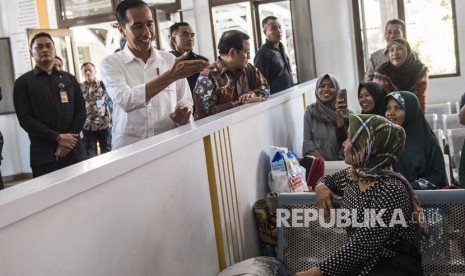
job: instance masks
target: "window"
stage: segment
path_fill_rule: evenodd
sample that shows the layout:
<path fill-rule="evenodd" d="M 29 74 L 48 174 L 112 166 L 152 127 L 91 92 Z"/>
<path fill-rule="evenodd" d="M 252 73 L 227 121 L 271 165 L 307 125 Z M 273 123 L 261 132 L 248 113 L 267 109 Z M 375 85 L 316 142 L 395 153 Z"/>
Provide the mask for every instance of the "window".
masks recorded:
<path fill-rule="evenodd" d="M 250 36 L 250 52 L 251 60 L 253 60 L 256 52 L 254 42 L 255 41 L 252 22 L 253 24 L 251 9 L 251 2 L 239 2 L 241 3 L 230 4 L 218 6 L 212 8 L 212 19 L 214 23 L 214 36 L 215 48 L 217 51 L 217 45 L 221 36 L 225 31 L 232 30 L 238 30 L 244 32 Z"/>
<path fill-rule="evenodd" d="M 418 53 L 422 62 L 426 64 L 429 68 L 429 74 L 433 76 L 451 75 L 455 75 L 459 73 L 458 58 L 458 51 L 456 48 L 456 37 L 454 29 L 454 25 L 455 17 L 452 0 L 417 0 L 413 1 L 407 1 L 404 3 L 407 37 L 412 49 Z"/>
<path fill-rule="evenodd" d="M 404 20 L 406 24 L 406 35 L 411 47 L 419 56 L 421 60 L 429 69 L 429 73 L 430 77 L 434 77 L 455 76 L 460 74 L 457 44 L 455 9 L 455 5 L 454 0 L 400 0 L 396 1 L 384 0 L 355 0 L 354 4 L 358 6 L 358 10 L 354 13 L 356 28 L 361 31 L 356 34 L 356 39 L 361 50 L 358 55 L 363 55 L 358 57 L 359 69 L 359 77 L 363 79 L 363 74 L 366 69 L 366 63 L 371 53 L 386 46 L 384 31 L 385 23 L 392 18 L 399 18 Z"/>
<path fill-rule="evenodd" d="M 273 16 L 277 17 L 281 25 L 282 33 L 282 42 L 289 59 L 291 66 L 294 82 L 297 83 L 297 70 L 295 54 L 292 21 L 289 1 L 281 1 L 273 3 L 258 4 L 258 32 L 260 35 L 260 41 L 259 45 L 263 44 L 266 40 L 261 23 L 264 18 L 268 16 Z"/>

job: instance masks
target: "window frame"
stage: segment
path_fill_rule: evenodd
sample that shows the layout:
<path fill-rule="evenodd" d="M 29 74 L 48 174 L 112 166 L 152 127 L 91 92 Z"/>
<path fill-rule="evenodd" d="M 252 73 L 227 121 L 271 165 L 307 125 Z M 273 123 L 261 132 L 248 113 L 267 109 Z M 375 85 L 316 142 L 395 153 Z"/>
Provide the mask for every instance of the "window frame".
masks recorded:
<path fill-rule="evenodd" d="M 356 55 L 357 66 L 358 76 L 360 80 L 363 80 L 365 75 L 365 61 L 363 45 L 362 39 L 361 24 L 361 16 L 360 11 L 359 0 L 352 0 L 352 6 L 355 37 Z M 461 76 L 460 64 L 460 60 L 458 40 L 457 26 L 456 7 L 455 0 L 450 0 L 451 2 L 453 22 L 454 41 L 454 45 L 456 60 L 456 72 L 454 73 L 435 75 L 429 75 L 429 79 L 439 78 L 454 77 Z M 397 10 L 398 18 L 405 21 L 405 13 L 404 0 L 397 0 Z M 406 29 L 406 33 L 409 31 Z"/>

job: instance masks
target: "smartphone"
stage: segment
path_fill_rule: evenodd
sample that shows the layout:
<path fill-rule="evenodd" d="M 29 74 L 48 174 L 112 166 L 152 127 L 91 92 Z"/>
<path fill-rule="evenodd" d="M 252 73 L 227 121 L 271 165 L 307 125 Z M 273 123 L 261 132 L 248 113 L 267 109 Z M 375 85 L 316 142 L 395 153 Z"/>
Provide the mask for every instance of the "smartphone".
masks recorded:
<path fill-rule="evenodd" d="M 339 99 L 343 99 L 346 104 L 347 104 L 347 93 L 346 89 L 339 89 L 341 90 L 337 91 L 337 98 Z"/>
<path fill-rule="evenodd" d="M 342 99 L 344 102 L 346 106 L 346 109 L 343 115 L 345 117 L 349 116 L 348 115 L 348 110 L 347 97 L 347 93 L 346 89 L 340 89 L 337 93 L 336 98 L 338 99 Z"/>

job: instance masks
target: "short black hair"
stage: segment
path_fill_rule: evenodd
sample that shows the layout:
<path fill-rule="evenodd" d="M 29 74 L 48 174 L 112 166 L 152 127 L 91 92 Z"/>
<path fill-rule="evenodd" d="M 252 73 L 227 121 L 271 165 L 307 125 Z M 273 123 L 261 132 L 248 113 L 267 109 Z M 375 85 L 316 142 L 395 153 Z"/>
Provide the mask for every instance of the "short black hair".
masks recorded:
<path fill-rule="evenodd" d="M 386 30 L 388 25 L 393 25 L 395 24 L 400 25 L 403 33 L 405 35 L 406 32 L 405 27 L 405 22 L 403 20 L 399 19 L 392 19 L 388 21 L 387 20 L 385 27 L 385 32 Z"/>
<path fill-rule="evenodd" d="M 237 30 L 230 30 L 224 32 L 221 37 L 218 44 L 218 50 L 220 55 L 229 53 L 230 49 L 234 49 L 238 51 L 242 51 L 243 49 L 243 41 L 245 40 L 249 40 L 250 38 L 247 34 Z"/>
<path fill-rule="evenodd" d="M 115 14 L 117 21 L 120 26 L 124 26 L 128 21 L 126 17 L 126 11 L 129 9 L 133 8 L 137 8 L 145 6 L 149 7 L 149 5 L 145 2 L 141 0 L 122 0 L 117 6 L 115 10 Z"/>
<path fill-rule="evenodd" d="M 269 22 L 267 21 L 273 20 L 277 20 L 278 18 L 274 16 L 269 16 L 265 17 L 262 21 L 262 26 L 264 29 L 265 25 Z"/>
<path fill-rule="evenodd" d="M 46 37 L 50 39 L 52 41 L 53 45 L 55 45 L 53 40 L 50 34 L 45 32 L 41 32 L 36 34 L 32 37 L 30 45 L 31 50 L 32 48 L 32 46 L 37 38 L 42 37 Z"/>
<path fill-rule="evenodd" d="M 87 65 L 93 65 L 91 66 L 95 68 L 95 65 L 91 62 L 84 62 L 81 66 L 81 71 L 83 67 Z"/>
<path fill-rule="evenodd" d="M 186 26 L 189 27 L 191 26 L 186 22 L 178 22 L 176 23 L 175 23 L 169 27 L 169 32 L 171 36 L 176 35 L 180 27 Z"/>
<path fill-rule="evenodd" d="M 58 56 L 56 54 L 55 59 L 58 59 L 63 65 L 63 60 Z"/>

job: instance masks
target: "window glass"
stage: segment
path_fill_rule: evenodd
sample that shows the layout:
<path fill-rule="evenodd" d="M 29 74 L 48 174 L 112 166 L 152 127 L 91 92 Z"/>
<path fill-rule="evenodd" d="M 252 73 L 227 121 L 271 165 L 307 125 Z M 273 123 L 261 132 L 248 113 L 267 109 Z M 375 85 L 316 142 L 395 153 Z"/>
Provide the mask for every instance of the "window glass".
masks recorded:
<path fill-rule="evenodd" d="M 169 41 L 169 27 L 175 23 L 175 22 L 179 22 L 181 21 L 181 17 L 179 12 L 175 13 L 169 13 L 158 9 L 156 10 L 159 30 L 159 32 L 160 50 L 170 51 L 172 50 Z"/>
<path fill-rule="evenodd" d="M 253 60 L 256 52 L 254 42 L 255 41 L 253 33 L 251 7 L 250 2 L 242 2 L 233 4 L 217 6 L 212 8 L 212 13 L 214 25 L 215 45 L 215 50 L 217 51 L 218 42 L 223 32 L 230 30 L 238 30 L 244 32 L 250 36 L 250 59 Z"/>
<path fill-rule="evenodd" d="M 102 14 L 111 14 L 114 10 L 112 3 L 112 1 L 104 0 L 83 1 L 67 0 L 59 0 L 62 8 L 62 13 L 61 15 L 63 20 L 71 19 L 81 17 L 85 17 Z"/>
<path fill-rule="evenodd" d="M 258 5 L 259 19 L 260 24 L 259 28 L 259 32 L 261 35 L 261 43 L 263 44 L 266 39 L 261 23 L 264 18 L 268 16 L 273 16 L 277 17 L 281 25 L 282 33 L 282 42 L 284 46 L 286 52 L 289 57 L 290 62 L 294 80 L 295 83 L 297 83 L 297 70 L 295 54 L 294 47 L 294 43 L 290 5 L 289 1 L 281 1 L 272 3 Z"/>
<path fill-rule="evenodd" d="M 384 31 L 385 23 L 389 20 L 397 17 L 397 7 L 391 1 L 381 0 L 359 0 L 359 12 L 361 16 L 361 34 L 364 58 L 364 71 L 366 71 L 366 63 L 373 52 L 386 47 L 386 42 L 384 36 Z"/>
<path fill-rule="evenodd" d="M 398 13 L 405 14 L 406 30 L 406 37 L 411 47 L 419 56 L 422 62 L 429 67 L 429 76 L 452 75 L 459 74 L 457 58 L 456 39 L 456 34 L 454 30 L 454 24 L 455 16 L 453 10 L 453 0 L 417 0 L 413 1 L 403 1 L 404 10 Z M 387 0 L 358 0 L 361 26 L 360 30 L 363 50 L 364 68 L 366 72 L 366 63 L 371 53 L 379 49 L 382 49 L 386 44 L 384 37 L 384 26 L 387 21 L 394 18 L 398 18 L 396 2 Z"/>
<path fill-rule="evenodd" d="M 454 29 L 454 18 L 451 0 L 416 0 L 414 1 L 404 1 L 407 33 L 407 37 L 412 49 L 418 53 L 422 62 L 429 66 L 429 75 L 457 74 L 457 60 L 455 42 L 456 39 Z"/>

